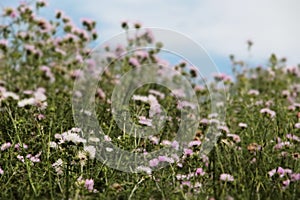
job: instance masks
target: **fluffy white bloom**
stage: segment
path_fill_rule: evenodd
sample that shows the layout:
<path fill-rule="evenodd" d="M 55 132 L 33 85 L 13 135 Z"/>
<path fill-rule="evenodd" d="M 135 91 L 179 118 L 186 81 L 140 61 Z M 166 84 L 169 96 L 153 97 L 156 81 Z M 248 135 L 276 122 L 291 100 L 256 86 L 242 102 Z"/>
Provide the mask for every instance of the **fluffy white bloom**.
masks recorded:
<path fill-rule="evenodd" d="M 95 157 L 96 152 L 96 148 L 93 146 L 85 146 L 84 148 L 84 152 L 85 150 L 88 154 L 90 159 L 94 159 Z"/>
<path fill-rule="evenodd" d="M 66 141 L 70 141 L 76 144 L 82 143 L 86 143 L 86 140 L 80 137 L 78 134 L 70 132 L 70 131 L 63 133 L 62 136 L 63 140 Z"/>
<path fill-rule="evenodd" d="M 234 181 L 234 177 L 232 175 L 228 174 L 221 174 L 220 176 L 220 180 L 225 181 L 231 182 Z"/>

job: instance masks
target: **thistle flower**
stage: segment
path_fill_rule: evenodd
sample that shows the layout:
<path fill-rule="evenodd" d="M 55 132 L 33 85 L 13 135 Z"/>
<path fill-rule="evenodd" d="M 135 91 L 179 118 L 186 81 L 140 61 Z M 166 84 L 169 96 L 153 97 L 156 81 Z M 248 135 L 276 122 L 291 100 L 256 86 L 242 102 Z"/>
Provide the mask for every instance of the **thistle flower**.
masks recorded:
<path fill-rule="evenodd" d="M 85 187 L 88 191 L 89 189 L 89 192 L 92 192 L 94 188 L 94 180 L 92 179 L 86 179 L 85 182 Z"/>
<path fill-rule="evenodd" d="M 234 181 L 234 177 L 232 175 L 223 173 L 223 174 L 220 175 L 220 179 L 221 181 L 232 182 Z"/>
<path fill-rule="evenodd" d="M 3 151 L 11 147 L 11 143 L 9 142 L 2 144 L 1 147 L 1 151 Z"/>

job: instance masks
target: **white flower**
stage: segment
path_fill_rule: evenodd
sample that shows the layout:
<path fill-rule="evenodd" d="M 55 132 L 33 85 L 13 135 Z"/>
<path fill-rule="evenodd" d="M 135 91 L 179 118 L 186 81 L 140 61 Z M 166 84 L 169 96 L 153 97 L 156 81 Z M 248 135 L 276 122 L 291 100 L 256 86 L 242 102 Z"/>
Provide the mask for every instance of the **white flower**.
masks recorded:
<path fill-rule="evenodd" d="M 255 95 L 255 96 L 259 95 L 259 91 L 257 90 L 252 89 L 248 91 L 248 95 Z"/>
<path fill-rule="evenodd" d="M 96 152 L 96 148 L 93 146 L 85 146 L 84 148 L 84 152 L 85 150 L 88 154 L 90 159 L 94 159 L 95 157 Z"/>
<path fill-rule="evenodd" d="M 245 123 L 239 123 L 238 126 L 242 128 L 247 128 L 247 124 Z"/>
<path fill-rule="evenodd" d="M 152 120 L 150 119 L 148 119 L 144 116 L 140 116 L 139 119 L 139 123 L 144 125 L 151 126 L 152 126 Z"/>
<path fill-rule="evenodd" d="M 70 132 L 70 131 L 63 133 L 62 136 L 63 140 L 66 141 L 70 141 L 76 144 L 82 143 L 86 143 L 86 140 L 80 137 L 78 134 Z"/>
<path fill-rule="evenodd" d="M 143 166 L 139 166 L 135 169 L 140 172 L 142 172 L 140 171 L 145 172 L 150 175 L 152 172 L 151 168 Z"/>
<path fill-rule="evenodd" d="M 56 149 L 58 146 L 56 142 L 51 141 L 49 144 L 50 148 L 52 148 Z"/>
<path fill-rule="evenodd" d="M 58 173 L 56 174 L 63 174 L 63 168 L 62 170 L 63 163 L 62 159 L 59 159 L 54 163 L 51 165 L 56 169 L 54 170 Z"/>
<path fill-rule="evenodd" d="M 276 112 L 271 110 L 268 108 L 264 108 L 260 110 L 260 113 L 265 113 L 269 114 L 271 118 L 275 117 L 276 113 Z"/>
<path fill-rule="evenodd" d="M 27 105 L 33 105 L 35 103 L 35 99 L 33 98 L 26 98 L 28 99 L 24 99 L 18 102 L 18 107 L 23 107 Z"/>
<path fill-rule="evenodd" d="M 221 174 L 220 176 L 220 180 L 225 181 L 231 182 L 234 181 L 234 177 L 232 175 L 228 174 Z"/>

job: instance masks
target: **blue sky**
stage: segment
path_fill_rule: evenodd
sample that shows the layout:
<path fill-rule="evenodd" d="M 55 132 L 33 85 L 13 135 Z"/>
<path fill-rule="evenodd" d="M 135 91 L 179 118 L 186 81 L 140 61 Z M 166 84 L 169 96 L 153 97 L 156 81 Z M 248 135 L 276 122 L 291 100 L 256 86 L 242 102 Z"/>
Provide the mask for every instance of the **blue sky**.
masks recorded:
<path fill-rule="evenodd" d="M 48 15 L 59 9 L 64 10 L 75 22 L 79 22 L 80 18 L 87 17 L 97 20 L 99 36 L 99 42 L 105 41 L 122 31 L 120 27 L 120 21 L 125 20 L 141 22 L 144 26 L 170 29 L 184 34 L 203 46 L 222 72 L 230 72 L 230 63 L 228 58 L 229 54 L 235 54 L 237 58 L 244 59 L 255 64 L 265 64 L 267 59 L 271 53 L 275 53 L 280 57 L 287 57 L 289 65 L 295 65 L 299 63 L 300 59 L 300 28 L 299 24 L 300 14 L 300 1 L 294 0 L 290 0 L 286 1 L 282 0 L 254 0 L 250 1 L 232 0 L 223 1 L 217 0 L 188 0 L 184 1 L 180 0 L 112 0 L 108 1 L 104 0 L 49 0 L 49 8 L 46 14 Z M 1 0 L 0 4 L 5 7 L 20 2 L 16 0 Z M 254 43 L 251 53 L 247 52 L 246 40 L 251 39 Z"/>

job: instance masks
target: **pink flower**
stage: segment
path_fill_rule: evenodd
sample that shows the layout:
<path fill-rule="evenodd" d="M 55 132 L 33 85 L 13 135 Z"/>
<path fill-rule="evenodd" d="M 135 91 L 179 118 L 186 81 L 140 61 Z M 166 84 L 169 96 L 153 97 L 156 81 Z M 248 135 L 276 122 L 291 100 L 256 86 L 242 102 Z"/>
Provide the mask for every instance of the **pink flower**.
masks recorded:
<path fill-rule="evenodd" d="M 171 145 L 172 147 L 173 148 L 177 150 L 178 150 L 179 146 L 179 143 L 177 141 L 173 141 Z"/>
<path fill-rule="evenodd" d="M 283 186 L 284 189 L 289 186 L 290 182 L 290 180 L 288 179 L 282 182 Z"/>
<path fill-rule="evenodd" d="M 221 73 L 217 74 L 215 74 L 214 77 L 216 81 L 230 81 L 233 79 L 231 77 L 225 74 Z"/>
<path fill-rule="evenodd" d="M 104 135 L 104 141 L 109 142 L 111 141 L 111 139 L 108 135 Z"/>
<path fill-rule="evenodd" d="M 12 143 L 8 142 L 1 145 L 1 151 L 3 151 L 9 148 L 10 146 L 11 148 L 11 144 Z"/>
<path fill-rule="evenodd" d="M 189 156 L 193 154 L 193 150 L 191 149 L 184 149 L 184 154 L 187 156 Z"/>
<path fill-rule="evenodd" d="M 191 109 L 195 109 L 196 107 L 196 105 L 190 102 L 186 101 L 178 101 L 177 105 L 177 109 L 183 109 L 185 107 L 190 107 Z"/>
<path fill-rule="evenodd" d="M 197 146 L 201 145 L 201 141 L 191 141 L 188 145 L 188 147 Z"/>
<path fill-rule="evenodd" d="M 236 143 L 239 143 L 241 140 L 239 136 L 235 134 L 229 134 L 231 133 L 227 134 L 227 137 L 231 137 Z"/>
<path fill-rule="evenodd" d="M 190 187 L 191 185 L 190 181 L 182 181 L 181 185 L 183 186 L 187 186 Z"/>
<path fill-rule="evenodd" d="M 234 181 L 234 177 L 232 175 L 223 173 L 223 174 L 220 175 L 220 180 L 224 181 L 233 182 Z"/>
<path fill-rule="evenodd" d="M 275 175 L 276 173 L 278 174 L 280 178 L 284 177 L 285 174 L 292 174 L 292 170 L 287 168 L 288 169 L 281 168 L 283 167 L 279 167 L 276 169 L 274 169 L 268 172 L 269 176 L 271 177 Z"/>
<path fill-rule="evenodd" d="M 196 170 L 196 174 L 198 175 L 202 175 L 201 176 L 205 175 L 205 173 L 202 168 L 197 168 Z"/>
<path fill-rule="evenodd" d="M 159 139 L 159 138 L 155 136 L 150 135 L 152 136 L 149 136 L 149 139 L 152 143 L 156 145 L 157 143 L 158 145 Z"/>
<path fill-rule="evenodd" d="M 0 174 L 3 175 L 4 173 L 3 169 L 0 167 Z"/>
<path fill-rule="evenodd" d="M 144 116 L 140 116 L 139 119 L 139 123 L 144 125 L 149 126 L 151 127 L 152 125 L 152 120 L 150 119 L 148 119 Z"/>
<path fill-rule="evenodd" d="M 139 51 L 135 51 L 134 55 L 135 53 L 135 57 L 136 56 L 139 58 L 143 59 L 148 57 L 148 52 L 143 50 L 137 50 Z"/>
<path fill-rule="evenodd" d="M 280 176 L 281 177 L 283 177 L 285 173 L 285 171 L 282 167 L 278 167 L 277 172 Z"/>
<path fill-rule="evenodd" d="M 276 112 L 271 110 L 268 108 L 264 108 L 260 110 L 260 113 L 265 113 L 269 114 L 271 118 L 275 117 L 276 113 Z"/>
<path fill-rule="evenodd" d="M 300 179 L 300 173 L 294 173 L 290 175 L 292 181 L 299 181 Z"/>
<path fill-rule="evenodd" d="M 17 155 L 17 159 L 24 163 L 24 157 L 20 155 Z"/>
<path fill-rule="evenodd" d="M 133 67 L 137 67 L 141 65 L 140 64 L 138 60 L 136 58 L 132 57 L 129 59 L 129 64 L 133 66 Z"/>
<path fill-rule="evenodd" d="M 269 170 L 268 174 L 270 177 L 274 176 L 276 172 L 276 169 L 274 169 L 270 171 Z"/>
<path fill-rule="evenodd" d="M 174 163 L 174 159 L 166 156 L 159 156 L 158 158 L 159 162 L 163 162 Z"/>
<path fill-rule="evenodd" d="M 0 46 L 4 46 L 7 47 L 8 45 L 8 41 L 3 39 L 1 39 L 0 42 Z"/>
<path fill-rule="evenodd" d="M 295 126 L 295 128 L 300 129 L 300 123 L 296 123 Z"/>
<path fill-rule="evenodd" d="M 255 96 L 259 95 L 259 91 L 257 90 L 252 89 L 248 91 L 248 95 L 255 95 Z"/>
<path fill-rule="evenodd" d="M 18 150 L 19 152 L 20 148 L 21 147 L 23 147 L 19 144 L 21 143 L 16 143 L 18 144 L 15 144 L 14 148 Z M 24 149 L 27 149 L 28 147 L 28 145 L 27 145 L 24 143 L 22 144 Z"/>
<path fill-rule="evenodd" d="M 156 158 L 155 158 L 149 161 L 149 163 L 150 167 L 154 167 L 158 165 L 159 164 L 159 160 Z"/>
<path fill-rule="evenodd" d="M 93 191 L 94 184 L 94 180 L 92 179 L 86 179 L 85 181 L 85 185 L 86 189 L 90 191 L 90 192 Z"/>

